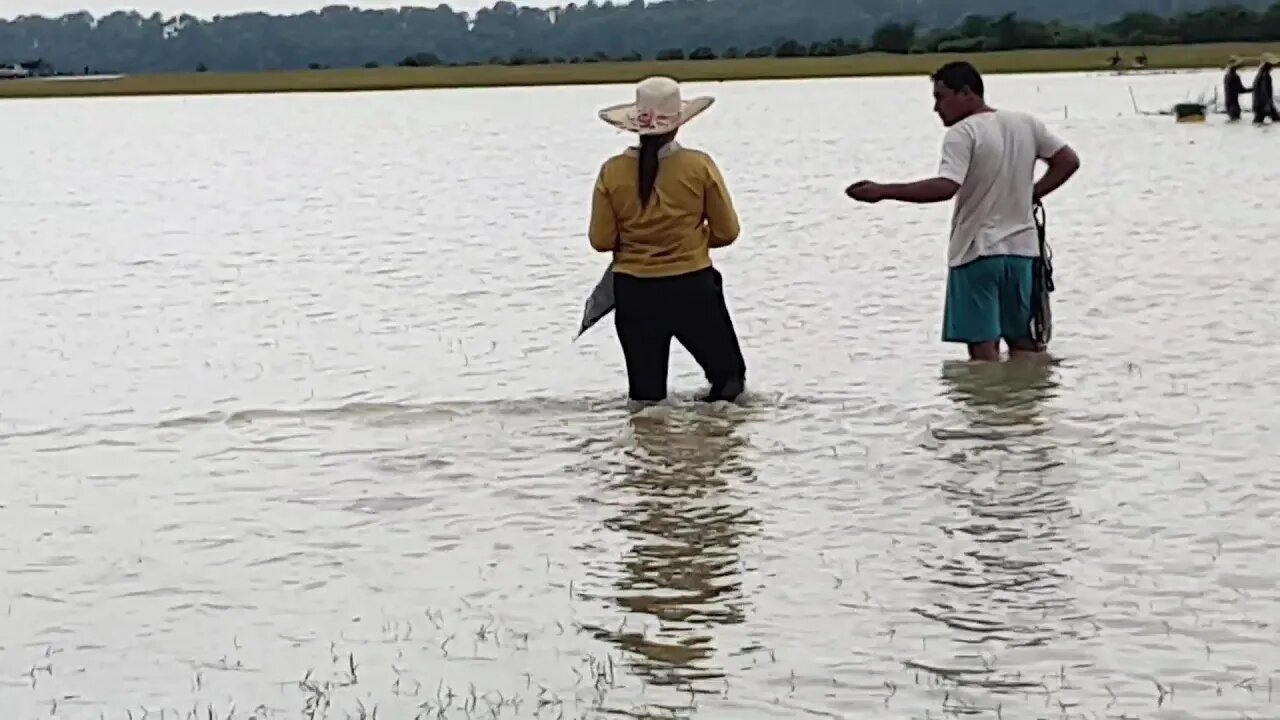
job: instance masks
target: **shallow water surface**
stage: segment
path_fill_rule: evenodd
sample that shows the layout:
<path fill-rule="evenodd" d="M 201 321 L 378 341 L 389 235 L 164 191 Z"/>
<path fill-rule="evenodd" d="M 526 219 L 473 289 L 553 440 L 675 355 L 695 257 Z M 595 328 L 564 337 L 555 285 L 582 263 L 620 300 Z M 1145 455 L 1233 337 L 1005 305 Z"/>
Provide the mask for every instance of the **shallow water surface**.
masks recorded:
<path fill-rule="evenodd" d="M 25 137 L 0 153 L 23 192 L 6 196 L 0 362 L 0 525 L 0 705 L 6 718 L 240 717 L 635 718 L 1280 718 L 1280 529 L 1272 432 L 1280 423 L 1280 328 L 1274 308 L 1276 263 L 1274 169 L 1247 161 L 1277 143 L 1274 128 L 1183 125 L 1133 114 L 1127 84 L 1145 104 L 1172 103 L 1217 81 L 1213 75 L 992 77 L 992 102 L 1037 111 L 1081 151 L 1085 169 L 1047 204 L 1057 271 L 1055 365 L 971 368 L 938 341 L 948 208 L 851 204 L 841 192 L 854 179 L 904 180 L 932 173 L 941 134 L 921 79 L 691 85 L 720 99 L 681 139 L 714 152 L 736 197 L 745 230 L 741 243 L 717 254 L 750 367 L 751 401 L 740 407 L 694 407 L 688 400 L 702 383 L 686 354 L 673 353 L 673 403 L 630 415 L 610 321 L 572 343 L 583 301 L 606 261 L 584 239 L 590 184 L 600 161 L 627 141 L 595 120 L 593 109 L 627 96 L 625 86 L 354 95 L 6 102 L 5 120 Z"/>

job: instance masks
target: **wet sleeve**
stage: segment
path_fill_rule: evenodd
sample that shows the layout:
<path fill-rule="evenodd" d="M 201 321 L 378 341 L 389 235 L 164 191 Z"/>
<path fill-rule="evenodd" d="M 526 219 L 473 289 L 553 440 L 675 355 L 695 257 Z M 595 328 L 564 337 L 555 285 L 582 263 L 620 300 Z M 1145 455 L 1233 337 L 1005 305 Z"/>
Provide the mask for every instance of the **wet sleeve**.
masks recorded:
<path fill-rule="evenodd" d="M 1032 117 L 1031 120 L 1037 157 L 1043 160 L 1047 160 L 1064 148 L 1068 144 L 1055 134 L 1038 118 Z"/>
<path fill-rule="evenodd" d="M 960 126 L 953 126 L 947 130 L 942 143 L 941 156 L 938 173 L 938 177 L 961 185 L 966 177 L 972 156 L 974 142 L 972 134 Z"/>
<path fill-rule="evenodd" d="M 706 160 L 706 187 L 704 197 L 704 213 L 710 232 L 709 245 L 714 248 L 729 246 L 737 239 L 740 233 L 739 219 L 721 172 L 715 162 L 708 156 Z"/>
<path fill-rule="evenodd" d="M 605 167 L 602 167 L 594 185 L 589 226 L 589 238 L 591 246 L 599 252 L 608 252 L 616 249 L 619 232 L 618 223 L 604 179 Z"/>

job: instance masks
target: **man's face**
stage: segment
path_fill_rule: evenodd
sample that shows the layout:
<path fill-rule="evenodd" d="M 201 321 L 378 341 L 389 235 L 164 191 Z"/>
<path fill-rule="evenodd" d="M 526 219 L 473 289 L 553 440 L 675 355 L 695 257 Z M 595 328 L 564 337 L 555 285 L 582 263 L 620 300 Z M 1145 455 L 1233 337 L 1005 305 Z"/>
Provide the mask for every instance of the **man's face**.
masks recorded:
<path fill-rule="evenodd" d="M 945 126 L 950 127 L 967 116 L 971 95 L 967 90 L 959 92 L 953 91 L 939 82 L 935 82 L 933 91 L 934 101 L 934 112 L 938 115 Z"/>

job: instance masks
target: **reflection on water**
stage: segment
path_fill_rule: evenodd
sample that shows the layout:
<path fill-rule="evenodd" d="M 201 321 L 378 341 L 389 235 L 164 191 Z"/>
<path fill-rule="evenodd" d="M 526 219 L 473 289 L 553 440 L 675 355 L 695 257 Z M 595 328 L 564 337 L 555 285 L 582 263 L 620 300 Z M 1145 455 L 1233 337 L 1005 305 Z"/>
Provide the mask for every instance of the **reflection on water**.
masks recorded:
<path fill-rule="evenodd" d="M 1042 687 L 1045 681 L 1002 671 L 1003 659 L 1020 648 L 1049 646 L 1064 633 L 1076 637 L 1076 629 L 1085 621 L 1073 607 L 1072 589 L 1063 565 L 1082 547 L 1068 535 L 1078 515 L 1068 502 L 1075 480 L 1053 472 L 1062 465 L 1060 444 L 1049 439 L 1051 423 L 1045 406 L 1059 388 L 1048 363 L 971 363 L 962 361 L 946 363 L 940 376 L 946 394 L 958 407 L 964 426 L 934 433 L 955 469 L 933 485 L 953 514 L 940 526 L 945 541 L 927 548 L 919 559 L 933 600 L 913 611 L 946 627 L 953 648 L 936 648 L 940 658 L 907 663 L 961 687 L 1008 691 Z M 987 453 L 999 459 L 994 463 L 982 462 Z"/>
<path fill-rule="evenodd" d="M 1191 77 L 1020 76 L 992 78 L 996 101 L 1053 118 L 1093 169 L 1052 198 L 1050 233 L 1061 254 L 1057 349 L 1071 361 L 1050 367 L 937 365 L 958 350 L 936 340 L 946 269 L 938 254 L 946 207 L 856 206 L 840 195 L 852 164 L 870 177 L 934 164 L 941 131 L 915 78 L 707 84 L 731 110 L 691 129 L 690 143 L 716 152 L 742 203 L 744 242 L 718 255 L 754 376 L 752 407 L 694 411 L 685 402 L 627 419 L 621 357 L 610 325 L 570 341 L 600 262 L 582 240 L 583 191 L 620 140 L 584 110 L 616 100 L 617 87 L 86 101 L 94 118 L 59 101 L 4 104 L 24 142 L 0 146 L 0 161 L 23 179 L 23 198 L 4 201 L 0 387 L 0 720 L 188 717 L 297 718 L 305 702 L 331 702 L 328 718 L 601 718 L 598 707 L 711 719 L 951 717 L 953 708 L 985 707 L 982 718 L 1278 718 L 1280 476 L 1269 448 L 1280 418 L 1280 336 L 1271 277 L 1241 279 L 1241 269 L 1280 265 L 1273 202 L 1204 203 L 1226 182 L 1270 187 L 1274 165 L 1233 162 L 1274 147 L 1275 134 L 1246 126 L 1182 126 L 1132 114 L 1128 84 L 1143 98 L 1178 97 Z M 676 351 L 671 372 L 675 398 L 704 384 L 696 362 Z"/>
<path fill-rule="evenodd" d="M 1053 375 L 1053 364 L 1041 362 L 973 362 L 953 360 L 944 362 L 940 376 L 945 395 L 955 403 L 969 424 L 961 430 L 943 431 L 934 435 L 942 439 L 972 438 L 990 441 L 990 445 L 979 445 L 981 449 L 1011 451 L 1010 444 L 1047 433 L 1041 414 L 1045 402 L 1056 396 L 1059 386 Z"/>
<path fill-rule="evenodd" d="M 759 527 L 751 509 L 735 497 L 754 475 L 741 454 L 747 444 L 739 429 L 747 415 L 737 408 L 727 412 L 657 409 L 631 415 L 625 447 L 609 470 L 604 492 L 615 511 L 604 520 L 604 525 L 628 538 L 630 546 L 622 556 L 611 599 L 643 627 L 611 633 L 608 639 L 631 653 L 633 671 L 649 684 L 678 686 L 695 692 L 697 681 L 725 677 L 715 662 L 710 627 L 742 623 L 745 610 L 738 550 L 745 535 Z"/>

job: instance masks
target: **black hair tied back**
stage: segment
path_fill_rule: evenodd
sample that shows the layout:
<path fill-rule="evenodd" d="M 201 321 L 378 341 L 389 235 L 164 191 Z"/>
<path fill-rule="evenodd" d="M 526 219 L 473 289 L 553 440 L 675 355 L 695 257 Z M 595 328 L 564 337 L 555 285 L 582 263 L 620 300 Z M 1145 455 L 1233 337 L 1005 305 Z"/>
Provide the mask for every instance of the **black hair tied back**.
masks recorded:
<path fill-rule="evenodd" d="M 643 209 L 647 207 L 652 195 L 659 167 L 659 151 L 671 140 L 672 134 L 665 134 L 661 135 L 641 135 L 640 138 L 638 171 L 639 169 L 639 198 Z"/>

